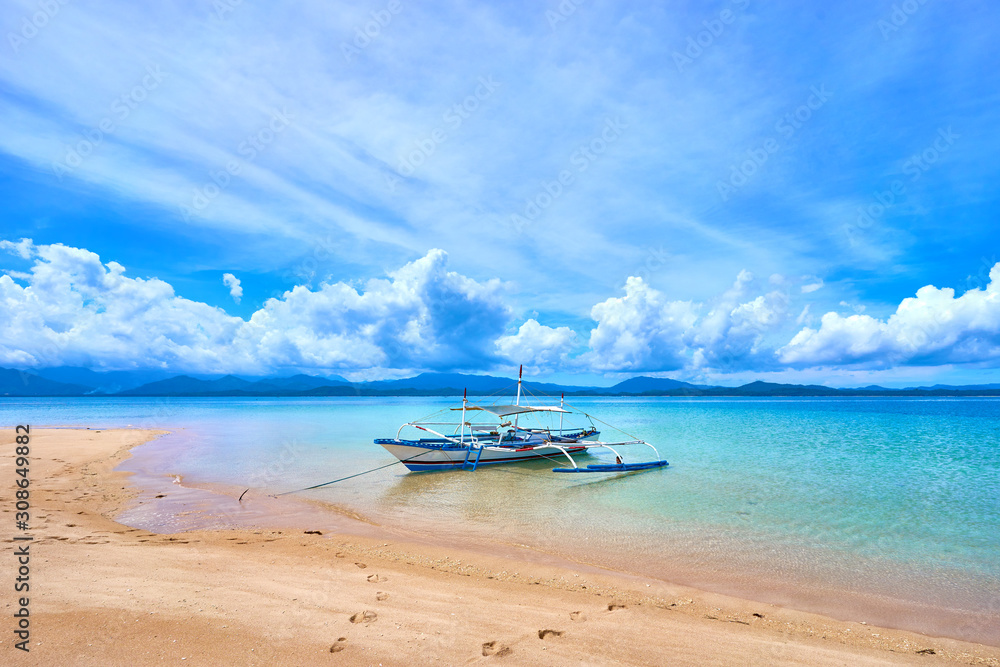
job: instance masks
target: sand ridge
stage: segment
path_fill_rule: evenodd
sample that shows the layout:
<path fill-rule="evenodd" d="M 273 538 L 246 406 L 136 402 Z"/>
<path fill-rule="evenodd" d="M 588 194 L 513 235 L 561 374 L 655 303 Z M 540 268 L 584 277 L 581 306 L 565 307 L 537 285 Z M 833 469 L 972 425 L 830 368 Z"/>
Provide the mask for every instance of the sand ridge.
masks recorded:
<path fill-rule="evenodd" d="M 397 535 L 372 536 L 348 535 L 310 527 L 196 531 L 163 535 L 124 526 L 111 518 L 137 500 L 139 491 L 115 467 L 135 447 L 161 432 L 133 430 L 34 430 L 31 445 L 32 532 L 31 651 L 28 656 L 12 647 L 14 595 L 4 580 L 12 580 L 13 499 L 7 490 L 0 497 L 5 558 L 0 559 L 4 627 L 0 627 L 0 654 L 5 664 L 60 665 L 174 664 L 361 665 L 502 663 L 514 665 L 807 664 L 813 665 L 966 664 L 1000 665 L 1000 648 L 847 622 L 662 583 L 589 572 L 399 540 Z M 14 479 L 13 430 L 2 430 L 0 480 Z"/>

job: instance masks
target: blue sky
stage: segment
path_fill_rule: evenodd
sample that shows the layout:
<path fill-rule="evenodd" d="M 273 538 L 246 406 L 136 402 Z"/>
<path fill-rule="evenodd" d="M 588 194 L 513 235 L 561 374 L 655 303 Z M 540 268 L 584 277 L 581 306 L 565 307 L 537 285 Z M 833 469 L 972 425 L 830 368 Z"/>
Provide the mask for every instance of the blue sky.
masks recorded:
<path fill-rule="evenodd" d="M 522 362 L 538 377 L 603 383 L 639 373 L 730 384 L 757 378 L 838 385 L 991 382 L 1000 379 L 1000 271 L 996 254 L 998 54 L 993 42 L 1000 9 L 986 2 L 762 3 L 746 0 L 705 3 L 443 3 L 434 7 L 398 2 L 268 4 L 234 0 L 133 4 L 6 2 L 0 12 L 0 194 L 3 200 L 0 263 L 0 365 L 25 368 L 60 365 L 252 374 L 297 371 L 360 378 L 398 377 L 425 370 L 507 373 Z"/>

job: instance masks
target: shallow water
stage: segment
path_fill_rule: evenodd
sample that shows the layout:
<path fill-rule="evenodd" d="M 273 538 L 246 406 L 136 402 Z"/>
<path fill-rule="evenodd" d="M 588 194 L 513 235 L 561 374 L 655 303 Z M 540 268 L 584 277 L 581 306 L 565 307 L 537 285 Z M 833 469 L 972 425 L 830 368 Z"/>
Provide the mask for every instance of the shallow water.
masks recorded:
<path fill-rule="evenodd" d="M 345 506 L 380 523 L 449 539 L 493 540 L 532 547 L 608 567 L 859 620 L 1000 643 L 1000 427 L 1000 399 L 912 398 L 762 399 L 590 398 L 573 400 L 574 405 L 658 446 L 670 468 L 628 475 L 554 475 L 551 462 L 486 467 L 474 472 L 410 473 L 395 466 L 301 495 Z M 372 438 L 393 436 L 399 424 L 454 404 L 451 398 L 336 398 L 306 399 L 5 399 L 0 405 L 0 424 L 123 426 L 172 429 L 173 433 L 141 448 L 121 467 L 148 475 L 177 474 L 194 483 L 223 483 L 280 493 L 360 472 L 394 461 Z M 149 528 L 175 528 L 184 521 L 152 510 L 130 518 Z"/>

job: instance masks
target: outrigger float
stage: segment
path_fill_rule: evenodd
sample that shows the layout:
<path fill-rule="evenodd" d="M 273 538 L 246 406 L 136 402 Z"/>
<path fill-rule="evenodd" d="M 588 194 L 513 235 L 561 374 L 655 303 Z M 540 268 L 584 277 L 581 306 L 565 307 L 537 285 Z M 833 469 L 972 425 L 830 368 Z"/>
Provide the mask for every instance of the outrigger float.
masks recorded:
<path fill-rule="evenodd" d="M 383 446 L 410 470 L 416 472 L 440 470 L 473 470 L 482 465 L 527 461 L 545 458 L 556 461 L 567 459 L 570 465 L 553 468 L 554 473 L 617 473 L 661 468 L 668 465 L 652 444 L 640 439 L 611 442 L 598 441 L 600 433 L 594 423 L 597 419 L 584 412 L 569 408 L 562 396 L 558 405 L 521 405 L 523 366 L 519 372 L 516 400 L 513 404 L 470 404 L 466 392 L 461 407 L 449 408 L 448 411 L 461 411 L 461 421 L 428 421 L 442 411 L 421 420 L 405 423 L 399 427 L 395 438 L 375 439 L 374 443 Z M 627 463 L 618 448 L 644 444 L 653 450 L 655 458 L 650 461 Z M 609 450 L 615 457 L 615 462 L 579 466 L 573 456 L 600 449 Z M 400 436 L 409 427 L 434 436 L 415 439 L 405 439 Z M 587 420 L 587 426 L 573 426 L 566 424 L 573 416 L 581 416 Z M 469 414 L 484 415 L 480 422 Z M 558 414 L 558 426 L 553 422 Z"/>

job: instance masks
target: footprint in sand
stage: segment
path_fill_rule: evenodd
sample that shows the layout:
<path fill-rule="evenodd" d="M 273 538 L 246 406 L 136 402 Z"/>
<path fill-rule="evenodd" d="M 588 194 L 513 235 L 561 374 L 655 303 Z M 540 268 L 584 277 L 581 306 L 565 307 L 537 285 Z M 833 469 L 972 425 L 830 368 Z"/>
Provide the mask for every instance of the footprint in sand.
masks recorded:
<path fill-rule="evenodd" d="M 330 646 L 329 652 L 334 653 L 344 650 L 346 648 L 347 638 L 345 637 L 339 637 L 337 642 Z"/>
<path fill-rule="evenodd" d="M 350 618 L 350 622 L 355 624 L 362 623 L 371 623 L 377 620 L 377 614 L 373 611 L 365 611 L 353 614 Z"/>
<path fill-rule="evenodd" d="M 586 621 L 586 616 L 580 611 L 575 611 L 570 613 L 570 619 L 574 621 Z"/>
<path fill-rule="evenodd" d="M 608 611 L 614 611 L 620 609 L 624 609 L 628 607 L 625 604 L 621 603 L 612 603 L 608 605 Z"/>
<path fill-rule="evenodd" d="M 549 629 L 538 630 L 538 635 L 539 639 L 544 639 L 549 636 L 553 636 L 558 637 L 562 636 L 565 632 Z"/>
<path fill-rule="evenodd" d="M 389 594 L 385 592 L 377 592 L 376 595 L 376 600 L 379 601 L 383 601 L 389 598 Z"/>
<path fill-rule="evenodd" d="M 339 552 L 338 551 L 335 555 L 335 557 L 340 558 L 344 558 L 345 556 L 343 553 Z"/>
<path fill-rule="evenodd" d="M 378 583 L 385 582 L 387 579 L 383 576 L 376 574 L 367 576 L 367 581 L 371 583 Z"/>
<path fill-rule="evenodd" d="M 501 644 L 497 641 L 484 642 L 482 646 L 482 655 L 485 656 L 495 655 L 498 657 L 502 657 L 511 654 L 513 650 L 506 646 Z"/>
<path fill-rule="evenodd" d="M 357 562 L 355 564 L 358 568 L 363 569 L 364 569 L 368 566 L 365 563 Z"/>

